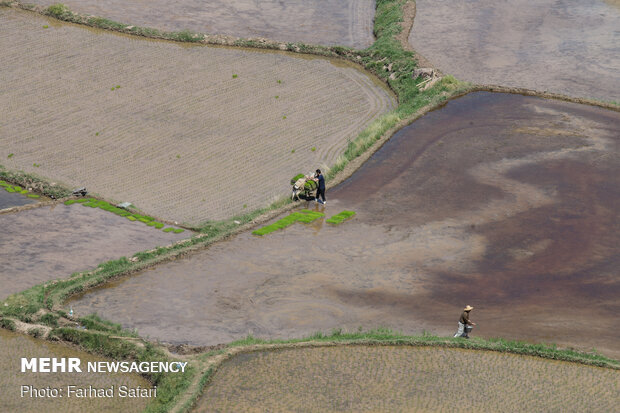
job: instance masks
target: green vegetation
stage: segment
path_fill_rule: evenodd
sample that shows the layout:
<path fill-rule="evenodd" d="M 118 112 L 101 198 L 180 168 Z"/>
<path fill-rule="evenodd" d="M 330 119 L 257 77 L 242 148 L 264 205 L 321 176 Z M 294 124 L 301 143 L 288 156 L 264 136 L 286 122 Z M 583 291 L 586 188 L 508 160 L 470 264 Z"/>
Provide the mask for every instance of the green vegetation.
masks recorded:
<path fill-rule="evenodd" d="M 234 79 L 235 79 L 239 76 L 237 74 L 233 74 L 232 77 Z"/>
<path fill-rule="evenodd" d="M 7 171 L 4 167 L 0 165 L 0 179 L 5 181 L 12 182 L 26 188 L 31 188 L 37 192 L 52 198 L 63 198 L 69 196 L 72 192 L 72 191 L 60 185 L 48 183 L 48 182 L 34 175 L 25 173 L 20 171 Z M 5 189 L 9 189 L 5 185 Z"/>
<path fill-rule="evenodd" d="M 301 173 L 296 175 L 290 180 L 291 185 L 294 185 L 297 181 L 305 176 L 303 173 Z"/>
<path fill-rule="evenodd" d="M 346 220 L 354 216 L 356 212 L 350 211 L 345 210 L 335 215 L 325 221 L 328 223 L 336 225 L 340 224 Z"/>
<path fill-rule="evenodd" d="M 16 330 L 16 326 L 14 321 L 6 318 L 0 318 L 0 328 L 3 328 L 11 331 L 15 331 Z"/>
<path fill-rule="evenodd" d="M 9 159 L 13 157 L 14 155 L 15 154 L 11 153 L 7 156 L 8 159 L 9 157 Z"/>
<path fill-rule="evenodd" d="M 122 217 L 124 217 L 131 221 L 137 221 L 142 222 L 157 229 L 163 228 L 164 224 L 159 222 L 155 222 L 153 217 L 130 212 L 125 209 L 117 207 L 105 201 L 94 199 L 96 198 L 83 198 L 81 199 L 70 199 L 64 202 L 65 205 L 71 205 L 77 203 L 79 203 L 85 206 L 93 208 L 99 208 L 106 211 L 111 212 Z M 164 229 L 164 232 L 174 231 L 176 233 L 180 233 L 184 231 L 183 229 L 176 229 L 171 227 Z"/>
<path fill-rule="evenodd" d="M 56 327 L 58 326 L 58 322 L 59 316 L 55 315 L 51 313 L 49 313 L 44 315 L 39 319 L 39 323 L 47 325 L 51 327 Z"/>
<path fill-rule="evenodd" d="M 27 333 L 30 335 L 35 338 L 38 338 L 44 335 L 44 330 L 40 328 L 32 328 L 27 331 Z"/>
<path fill-rule="evenodd" d="M 46 9 L 46 14 L 60 19 L 65 17 L 66 15 L 70 13 L 68 9 L 64 4 L 60 3 L 57 3 L 50 6 Z"/>
<path fill-rule="evenodd" d="M 316 150 L 316 147 L 312 147 L 311 150 L 313 152 L 317 151 Z"/>
<path fill-rule="evenodd" d="M 287 216 L 271 224 L 258 229 L 251 233 L 255 235 L 262 236 L 287 227 L 291 225 L 296 222 L 310 223 L 319 218 L 324 216 L 324 214 L 319 212 L 305 209 L 298 212 L 294 212 Z"/>
<path fill-rule="evenodd" d="M 44 30 L 45 29 L 49 28 L 49 26 L 47 25 L 43 25 Z"/>

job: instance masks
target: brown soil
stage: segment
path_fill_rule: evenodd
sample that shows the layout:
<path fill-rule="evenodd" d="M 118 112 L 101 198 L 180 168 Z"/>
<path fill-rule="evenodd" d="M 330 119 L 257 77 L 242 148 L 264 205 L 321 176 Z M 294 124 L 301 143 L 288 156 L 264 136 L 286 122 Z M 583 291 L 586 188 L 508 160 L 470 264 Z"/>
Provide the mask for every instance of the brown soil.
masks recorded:
<path fill-rule="evenodd" d="M 512 412 L 535 411 L 589 411 L 604 412 L 614 410 L 620 385 L 620 371 L 495 352 L 438 348 L 379 346 L 348 346 L 281 350 L 240 354 L 225 362 L 216 373 L 197 405 L 196 412 L 252 411 L 305 411 L 312 412 L 355 411 L 493 411 Z"/>
<path fill-rule="evenodd" d="M 11 412 L 57 412 L 61 413 L 118 411 L 129 412 L 140 412 L 145 408 L 148 398 L 122 398 L 117 396 L 112 398 L 85 398 L 67 397 L 66 387 L 71 384 L 86 388 L 90 385 L 101 388 L 123 385 L 134 387 L 151 388 L 150 383 L 138 375 L 131 374 L 117 374 L 88 373 L 85 369 L 86 363 L 106 360 L 101 358 L 60 345 L 39 340 L 0 329 L 0 372 L 0 406 L 2 411 Z M 35 357 L 51 357 L 62 358 L 75 357 L 80 358 L 83 373 L 20 373 L 20 361 L 22 357 L 30 358 Z M 41 398 L 21 397 L 21 385 L 31 385 L 37 388 L 64 388 L 62 398 Z"/>
<path fill-rule="evenodd" d="M 442 70 L 460 79 L 481 84 L 493 84 L 525 88 L 609 101 L 620 101 L 620 35 L 617 29 L 620 25 L 620 9 L 600 0 L 585 2 L 543 0 L 521 0 L 510 2 L 501 2 L 486 0 L 473 3 L 465 0 L 418 0 L 416 18 L 409 40 L 415 50 L 421 53 Z"/>
<path fill-rule="evenodd" d="M 158 246 L 167 245 L 177 240 L 191 236 L 189 231 L 180 234 L 166 233 L 139 222 L 131 222 L 126 219 L 105 211 L 76 205 L 66 206 L 62 204 L 50 207 L 42 207 L 16 213 L 0 215 L 0 281 L 0 299 L 38 284 L 55 279 L 68 277 L 74 272 L 90 269 L 102 262 L 124 256 L 128 257 L 137 252 Z"/>
<path fill-rule="evenodd" d="M 85 186 L 92 192 L 115 201 L 129 201 L 146 212 L 167 219 L 196 225 L 208 219 L 221 219 L 263 207 L 290 191 L 289 178 L 301 171 L 307 172 L 319 166 L 333 164 L 350 140 L 370 122 L 396 104 L 392 94 L 353 65 L 321 58 L 311 58 L 282 53 L 181 45 L 113 34 L 62 23 L 44 30 L 47 20 L 32 14 L 1 8 L 0 17 L 4 30 L 0 38 L 0 45 L 5 52 L 1 68 L 9 81 L 0 84 L 0 92 L 13 103 L 6 112 L 0 142 L 16 154 L 5 163 L 7 167 L 37 173 L 72 187 Z"/>
<path fill-rule="evenodd" d="M 328 193 L 327 217 L 347 208 L 359 214 L 351 221 L 335 228 L 318 221 L 308 227 L 298 224 L 260 239 L 246 233 L 182 260 L 166 264 L 85 295 L 72 304 L 82 312 L 96 312 L 140 331 L 143 335 L 169 342 L 214 345 L 252 334 L 265 337 L 299 336 L 336 327 L 348 328 L 388 326 L 409 333 L 420 333 L 423 329 L 442 335 L 453 334 L 460 308 L 467 303 L 475 305 L 476 334 L 539 341 L 551 341 L 586 349 L 593 347 L 615 357 L 620 356 L 619 337 L 614 326 L 617 310 L 618 223 L 620 161 L 618 145 L 618 112 L 529 97 L 478 92 L 448 103 L 443 109 L 428 114 L 394 136 L 353 177 Z"/>
<path fill-rule="evenodd" d="M 96 0 L 66 0 L 62 2 L 74 12 L 90 14 L 137 26 L 152 27 L 169 31 L 190 30 L 212 34 L 223 34 L 241 37 L 262 37 L 287 42 L 304 42 L 310 44 L 339 45 L 361 48 L 369 47 L 374 41 L 373 32 L 373 20 L 375 9 L 374 0 L 287 0 L 286 2 L 273 0 L 211 0 L 207 2 L 196 0 L 183 0 L 172 3 L 161 0 L 107 0 L 103 3 Z M 55 0 L 35 0 L 30 3 L 47 6 L 54 4 Z"/>

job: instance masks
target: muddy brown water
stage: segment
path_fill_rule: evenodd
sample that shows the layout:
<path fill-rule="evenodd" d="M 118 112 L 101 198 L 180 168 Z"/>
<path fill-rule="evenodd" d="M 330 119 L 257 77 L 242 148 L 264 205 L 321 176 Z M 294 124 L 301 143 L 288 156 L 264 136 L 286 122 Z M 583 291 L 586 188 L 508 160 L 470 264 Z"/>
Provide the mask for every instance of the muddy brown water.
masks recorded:
<path fill-rule="evenodd" d="M 246 233 L 184 259 L 163 265 L 83 295 L 72 303 L 79 313 L 98 313 L 155 340 L 207 345 L 227 342 L 250 334 L 273 338 L 296 337 L 340 327 L 350 330 L 386 326 L 408 333 L 453 334 L 460 311 L 467 303 L 476 307 L 471 318 L 478 323 L 474 335 L 557 343 L 585 349 L 595 348 L 616 358 L 620 357 L 620 334 L 615 327 L 620 306 L 620 250 L 620 113 L 541 98 L 479 92 L 454 100 L 397 133 L 351 178 L 327 194 L 328 204 L 321 208 L 329 216 L 347 208 L 358 212 L 354 219 L 334 228 L 320 220 L 310 225 L 297 224 L 261 238 Z"/>
<path fill-rule="evenodd" d="M 0 210 L 12 207 L 21 206 L 37 202 L 37 200 L 28 197 L 22 194 L 16 193 L 11 193 L 4 190 L 0 186 Z"/>
<path fill-rule="evenodd" d="M 189 231 L 178 234 L 166 233 L 137 221 L 133 222 L 103 210 L 86 207 L 76 204 L 68 206 L 62 204 L 49 207 L 41 207 L 16 213 L 0 214 L 0 225 L 3 229 L 0 233 L 0 299 L 49 280 L 68 278 L 72 273 L 93 268 L 100 263 L 124 256 L 128 257 L 137 252 L 159 246 L 163 246 L 189 236 Z"/>
<path fill-rule="evenodd" d="M 61 345 L 47 342 L 0 329 L 0 400 L 0 410 L 4 412 L 60 412 L 64 413 L 83 412 L 142 412 L 149 398 L 126 398 L 118 397 L 118 386 L 151 388 L 152 386 L 148 381 L 136 374 L 112 373 L 88 373 L 85 367 L 88 362 L 106 361 L 105 359 Z M 38 357 L 63 358 L 79 358 L 83 373 L 21 373 L 21 357 L 30 358 Z M 109 388 L 115 386 L 115 398 L 84 398 L 68 397 L 66 388 L 70 385 L 75 385 L 80 387 Z M 21 385 L 31 386 L 35 389 L 56 388 L 62 389 L 63 397 L 51 398 L 31 397 L 28 389 L 22 398 Z"/>
<path fill-rule="evenodd" d="M 374 41 L 373 32 L 373 20 L 375 8 L 375 0 L 211 0 L 206 2 L 198 0 L 181 0 L 173 3 L 162 0 L 105 0 L 67 0 L 63 3 L 75 12 L 95 15 L 131 25 L 149 27 L 170 31 L 190 30 L 211 34 L 221 34 L 247 38 L 252 37 L 262 37 L 284 42 L 303 42 L 311 44 L 340 45 L 361 48 L 369 47 Z M 54 4 L 55 0 L 34 0 L 33 3 L 48 6 Z"/>
<path fill-rule="evenodd" d="M 583 98 L 593 98 L 608 101 L 620 101 L 620 10 L 616 1 L 538 0 L 495 1 L 491 0 L 417 0 L 417 12 L 409 40 L 416 50 L 444 71 L 460 79 L 483 84 L 491 84 L 547 91 Z"/>

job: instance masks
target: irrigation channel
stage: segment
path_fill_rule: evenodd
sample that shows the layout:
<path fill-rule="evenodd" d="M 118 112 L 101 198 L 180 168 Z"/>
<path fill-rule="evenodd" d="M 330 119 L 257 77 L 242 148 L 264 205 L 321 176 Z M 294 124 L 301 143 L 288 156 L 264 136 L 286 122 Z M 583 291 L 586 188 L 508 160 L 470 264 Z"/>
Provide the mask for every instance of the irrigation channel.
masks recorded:
<path fill-rule="evenodd" d="M 338 226 L 326 225 L 322 219 L 309 225 L 297 224 L 260 238 L 247 232 L 178 261 L 167 263 L 76 297 L 71 303 L 79 316 L 94 312 L 138 331 L 142 336 L 166 342 L 208 345 L 228 342 L 250 334 L 270 338 L 303 336 L 318 330 L 368 328 L 386 326 L 408 333 L 427 331 L 440 335 L 452 335 L 461 309 L 466 303 L 476 306 L 471 318 L 478 323 L 475 335 L 557 343 L 583 349 L 595 348 L 609 356 L 620 358 L 620 333 L 616 327 L 620 286 L 618 278 L 620 231 L 620 113 L 604 109 L 533 97 L 477 92 L 452 101 L 398 132 L 347 181 L 327 193 L 328 205 L 320 208 L 328 217 L 345 209 L 357 211 L 356 217 Z"/>
<path fill-rule="evenodd" d="M 105 361 L 105 359 L 61 345 L 34 339 L 30 337 L 0 329 L 0 368 L 3 373 L 0 377 L 0 404 L 3 412 L 28 413 L 37 411 L 44 412 L 63 412 L 70 413 L 93 412 L 142 412 L 149 399 L 145 398 L 67 397 L 67 386 L 72 385 L 99 388 L 109 388 L 114 385 L 117 392 L 120 386 L 151 388 L 151 384 L 146 380 L 137 374 L 115 373 L 89 373 L 84 368 L 82 373 L 36 373 L 30 372 L 20 373 L 22 357 L 79 358 L 83 366 L 90 362 Z M 60 388 L 64 390 L 63 397 L 39 397 L 21 396 L 21 385 L 31 386 L 35 389 Z"/>
<path fill-rule="evenodd" d="M 59 204 L 52 206 L 43 206 L 18 212 L 0 214 L 0 225 L 3 229 L 0 233 L 0 299 L 42 283 L 55 279 L 62 279 L 75 272 L 95 268 L 99 263 L 136 253 L 154 247 L 168 245 L 174 242 L 191 236 L 190 230 L 177 234 L 156 229 L 138 221 L 132 222 L 122 217 L 97 208 L 84 207 L 78 204 L 70 205 Z"/>
<path fill-rule="evenodd" d="M 414 49 L 430 60 L 442 70 L 460 79 L 481 84 L 491 84 L 547 91 L 573 96 L 620 102 L 620 94 L 620 3 L 616 0 L 516 0 L 508 2 L 489 0 L 416 0 L 417 12 L 409 40 Z"/>

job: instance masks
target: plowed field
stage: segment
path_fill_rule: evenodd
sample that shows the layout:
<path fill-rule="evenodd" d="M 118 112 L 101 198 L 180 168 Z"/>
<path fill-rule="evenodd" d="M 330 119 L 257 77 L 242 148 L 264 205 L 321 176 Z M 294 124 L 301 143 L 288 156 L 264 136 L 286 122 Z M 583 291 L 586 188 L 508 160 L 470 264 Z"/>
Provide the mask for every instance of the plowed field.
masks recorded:
<path fill-rule="evenodd" d="M 193 0 L 180 0 L 173 3 L 162 0 L 108 0 L 104 2 L 95 0 L 66 0 L 62 2 L 75 12 L 97 15 L 127 24 L 157 28 L 170 31 L 189 30 L 212 34 L 223 34 L 241 37 L 262 37 L 285 42 L 303 42 L 312 44 L 339 45 L 361 48 L 369 47 L 374 40 L 372 27 L 375 8 L 375 0 L 211 0 L 207 1 Z M 56 0 L 35 0 L 31 2 L 48 6 L 54 4 Z"/>
<path fill-rule="evenodd" d="M 195 225 L 209 219 L 220 219 L 266 205 L 289 191 L 289 179 L 300 171 L 307 172 L 325 164 L 332 164 L 350 140 L 373 119 L 393 106 L 394 100 L 390 93 L 362 72 L 350 66 L 324 59 L 293 56 L 281 53 L 182 45 L 118 35 L 67 24 L 56 24 L 30 13 L 0 8 L 0 94 L 5 103 L 0 131 L 0 148 L 15 155 L 3 162 L 9 169 L 22 169 L 74 187 L 85 186 L 92 192 L 114 201 L 128 201 L 152 215 Z"/>

